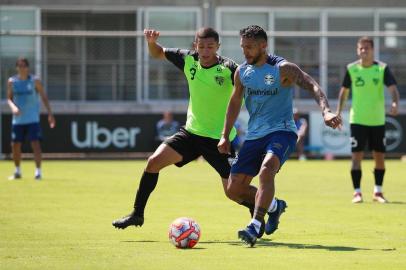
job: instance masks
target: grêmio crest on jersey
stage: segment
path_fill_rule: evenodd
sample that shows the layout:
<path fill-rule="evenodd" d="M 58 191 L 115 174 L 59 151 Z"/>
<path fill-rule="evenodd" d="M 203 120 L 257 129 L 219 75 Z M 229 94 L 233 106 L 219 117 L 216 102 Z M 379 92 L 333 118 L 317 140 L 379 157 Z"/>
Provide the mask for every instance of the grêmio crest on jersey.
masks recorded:
<path fill-rule="evenodd" d="M 271 85 L 275 82 L 275 78 L 271 75 L 273 74 L 266 74 L 264 78 L 264 83 L 267 85 Z"/>

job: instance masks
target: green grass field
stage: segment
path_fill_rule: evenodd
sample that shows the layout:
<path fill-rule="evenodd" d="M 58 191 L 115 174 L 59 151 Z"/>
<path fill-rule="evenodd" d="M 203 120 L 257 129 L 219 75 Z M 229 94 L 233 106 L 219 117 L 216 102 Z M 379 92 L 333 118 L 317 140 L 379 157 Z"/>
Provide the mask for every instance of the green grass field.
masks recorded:
<path fill-rule="evenodd" d="M 11 161 L 0 161 L 0 269 L 219 269 L 369 269 L 406 269 L 406 164 L 399 161 L 388 161 L 385 182 L 385 193 L 392 204 L 382 205 L 371 202 L 373 184 L 372 161 L 363 162 L 363 190 L 365 203 L 356 206 L 350 203 L 352 192 L 349 176 L 349 161 L 317 161 L 299 162 L 291 160 L 287 162 L 277 177 L 277 195 L 288 202 L 289 207 L 281 219 L 279 230 L 259 241 L 254 248 L 249 248 L 237 240 L 237 230 L 246 226 L 249 220 L 248 210 L 228 200 L 223 194 L 219 178 L 206 162 L 194 162 L 181 169 L 172 166 L 162 171 L 158 185 L 151 197 L 146 210 L 146 222 L 142 228 L 129 228 L 122 232 L 111 227 L 111 220 L 128 213 L 131 209 L 134 194 L 145 162 L 131 161 L 45 161 L 43 167 L 44 178 L 40 183 L 33 180 L 33 163 L 29 161 L 23 163 L 23 180 L 9 182 L 7 178 L 13 169 Z M 169 243 L 167 235 L 168 227 L 172 220 L 182 216 L 192 217 L 200 224 L 202 231 L 200 242 L 192 250 L 178 250 Z"/>

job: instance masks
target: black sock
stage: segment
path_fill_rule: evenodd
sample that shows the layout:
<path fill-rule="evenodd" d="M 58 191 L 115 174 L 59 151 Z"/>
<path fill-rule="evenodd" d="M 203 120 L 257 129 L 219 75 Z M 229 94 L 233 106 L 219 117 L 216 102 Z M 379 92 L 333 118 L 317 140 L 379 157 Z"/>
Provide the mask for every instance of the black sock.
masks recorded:
<path fill-rule="evenodd" d="M 354 189 L 359 189 L 360 187 L 361 179 L 362 175 L 362 171 L 360 170 L 351 170 L 351 175 Z"/>
<path fill-rule="evenodd" d="M 255 204 L 252 204 L 248 202 L 244 201 L 243 200 L 240 204 L 248 208 L 250 212 L 251 216 L 252 218 L 254 214 Z"/>
<path fill-rule="evenodd" d="M 255 209 L 253 218 L 260 222 L 264 219 L 265 214 L 267 213 L 267 209 L 259 207 L 256 207 Z"/>
<path fill-rule="evenodd" d="M 144 210 L 149 197 L 152 192 L 155 188 L 158 180 L 159 173 L 149 173 L 145 171 L 144 171 L 143 175 L 142 175 L 138 190 L 137 191 L 134 204 L 134 214 L 138 216 L 144 216 Z"/>
<path fill-rule="evenodd" d="M 374 171 L 375 181 L 375 185 L 380 186 L 384 185 L 383 184 L 384 177 L 385 171 L 385 169 L 375 169 Z"/>

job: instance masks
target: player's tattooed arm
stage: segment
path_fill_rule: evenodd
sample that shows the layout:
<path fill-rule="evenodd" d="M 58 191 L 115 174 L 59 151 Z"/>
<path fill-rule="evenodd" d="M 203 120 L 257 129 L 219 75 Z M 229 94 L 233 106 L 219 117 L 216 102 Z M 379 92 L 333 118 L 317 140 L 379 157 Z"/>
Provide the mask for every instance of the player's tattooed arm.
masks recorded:
<path fill-rule="evenodd" d="M 321 89 L 318 83 L 310 76 L 299 68 L 296 64 L 288 62 L 283 62 L 280 67 L 280 73 L 282 84 L 282 86 L 289 86 L 293 84 L 296 84 L 302 88 L 308 91 L 312 94 L 314 98 L 321 108 L 323 113 L 330 111 L 330 110 L 327 98 L 325 94 Z"/>
<path fill-rule="evenodd" d="M 280 72 L 281 82 L 282 86 L 291 86 L 293 83 L 304 89 L 310 92 L 313 96 L 315 100 L 322 110 L 322 114 L 324 118 L 325 124 L 333 128 L 341 127 L 341 117 L 336 115 L 331 112 L 326 95 L 317 82 L 309 75 L 300 69 L 296 64 L 288 62 L 283 62 L 280 66 Z"/>

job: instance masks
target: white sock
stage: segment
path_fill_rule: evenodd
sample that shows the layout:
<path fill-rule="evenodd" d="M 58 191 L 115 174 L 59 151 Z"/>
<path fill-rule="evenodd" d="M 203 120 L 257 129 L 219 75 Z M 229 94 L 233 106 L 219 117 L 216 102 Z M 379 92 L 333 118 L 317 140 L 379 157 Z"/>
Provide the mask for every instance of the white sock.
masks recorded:
<path fill-rule="evenodd" d="M 21 174 L 21 170 L 19 166 L 16 166 L 15 169 L 15 173 L 17 174 Z"/>
<path fill-rule="evenodd" d="M 361 189 L 359 188 L 358 188 L 353 191 L 356 193 L 361 193 Z"/>
<path fill-rule="evenodd" d="M 382 193 L 382 186 L 379 186 L 375 185 L 374 189 L 374 193 Z"/>
<path fill-rule="evenodd" d="M 35 176 L 41 175 L 41 168 L 36 168 L 35 172 Z"/>
<path fill-rule="evenodd" d="M 261 225 L 261 222 L 253 218 L 250 223 L 251 224 L 253 225 L 257 233 L 259 233 Z"/>
<path fill-rule="evenodd" d="M 275 198 L 273 198 L 271 203 L 269 207 L 267 212 L 270 213 L 275 212 L 277 209 L 277 202 Z"/>

